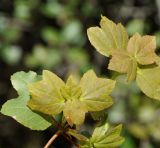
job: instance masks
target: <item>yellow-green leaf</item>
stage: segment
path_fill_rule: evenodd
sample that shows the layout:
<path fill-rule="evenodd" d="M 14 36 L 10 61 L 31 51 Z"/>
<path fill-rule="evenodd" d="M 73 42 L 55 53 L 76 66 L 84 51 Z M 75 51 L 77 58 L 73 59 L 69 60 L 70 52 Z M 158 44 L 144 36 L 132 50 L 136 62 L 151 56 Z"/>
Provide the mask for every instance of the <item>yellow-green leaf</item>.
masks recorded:
<path fill-rule="evenodd" d="M 124 142 L 124 138 L 120 136 L 121 131 L 122 129 L 122 125 L 117 125 L 119 126 L 108 128 L 110 127 L 105 126 L 107 127 L 103 127 L 106 125 L 102 126 L 101 127 L 101 131 L 102 131 L 104 132 L 94 132 L 91 139 L 91 142 L 94 143 L 94 147 L 97 148 L 114 148 L 119 146 Z M 98 130 L 100 131 L 100 129 Z M 97 134 L 98 133 L 100 134 Z"/>
<path fill-rule="evenodd" d="M 64 105 L 64 101 L 65 101 L 63 97 L 62 97 L 60 92 L 60 88 L 65 86 L 64 82 L 57 76 L 54 74 L 48 71 L 43 71 L 43 80 L 33 83 L 28 86 L 29 91 L 32 97 L 31 98 L 29 102 L 28 101 L 28 106 L 33 110 L 39 111 L 50 115 L 54 115 L 59 113 L 62 112 Z"/>
<path fill-rule="evenodd" d="M 128 53 L 126 52 L 117 51 L 113 53 L 112 56 L 112 57 L 109 63 L 108 69 L 116 71 L 122 73 L 127 73 L 128 71 L 128 69 L 130 65 L 130 57 Z"/>
<path fill-rule="evenodd" d="M 125 29 L 120 23 L 116 25 L 116 24 L 107 18 L 103 16 L 102 17 L 100 23 L 101 28 L 99 27 L 91 27 L 87 30 L 87 34 L 89 39 L 91 43 L 97 50 L 99 52 L 104 55 L 108 57 L 108 56 L 112 55 L 113 51 L 120 50 L 125 50 L 127 46 L 128 40 L 128 35 Z"/>
<path fill-rule="evenodd" d="M 160 100 L 160 67 L 156 67 L 154 68 L 142 69 L 138 69 L 136 81 L 141 90 L 148 96 L 151 98 Z"/>
<path fill-rule="evenodd" d="M 129 65 L 127 72 L 127 81 L 130 81 L 135 80 L 136 76 L 137 68 L 137 61 L 136 63 L 135 59 L 131 59 Z"/>
<path fill-rule="evenodd" d="M 85 114 L 87 111 L 86 107 L 84 103 L 80 101 L 75 99 L 76 100 L 68 100 L 65 105 L 63 112 L 66 119 L 70 126 L 73 126 L 73 124 L 80 125 L 84 122 L 85 116 Z"/>
<path fill-rule="evenodd" d="M 94 130 L 91 138 L 84 142 L 80 143 L 80 147 L 83 148 L 92 148 L 90 147 L 99 148 L 114 148 L 119 146 L 124 142 L 124 138 L 120 136 L 120 134 L 122 129 L 122 125 L 119 125 L 115 127 L 110 127 L 107 122 L 106 124 L 103 125 L 99 127 L 95 128 L 95 130 Z"/>
<path fill-rule="evenodd" d="M 104 109 L 112 105 L 113 102 L 112 101 L 111 97 L 109 96 L 113 90 L 115 85 L 115 81 L 113 80 L 102 78 L 98 78 L 92 70 L 86 72 L 83 76 L 80 82 L 80 86 L 82 90 L 82 94 L 80 98 L 81 101 L 85 102 L 86 106 L 88 111 L 99 111 Z"/>
<path fill-rule="evenodd" d="M 154 63 L 156 60 L 156 56 L 155 52 L 156 46 L 156 41 L 155 36 L 148 36 L 150 35 L 141 36 L 137 33 L 132 37 L 131 37 L 128 43 L 127 50 L 133 58 L 135 58 L 138 63 L 142 65 L 146 65 Z"/>
<path fill-rule="evenodd" d="M 31 97 L 31 98 L 28 103 L 28 106 L 33 110 L 41 112 L 50 115 L 55 115 L 59 113 L 63 112 L 64 116 L 65 117 L 67 122 L 72 126 L 74 124 L 79 125 L 83 123 L 85 118 L 85 113 L 89 111 L 99 111 L 109 107 L 113 103 L 111 98 L 110 95 L 115 85 L 115 81 L 109 79 L 99 78 L 98 78 L 92 70 L 90 70 L 84 74 L 80 82 L 75 81 L 74 77 L 70 76 L 67 81 L 66 84 L 57 76 L 51 72 L 47 71 L 43 71 L 43 75 L 42 80 L 31 84 L 28 86 Z"/>

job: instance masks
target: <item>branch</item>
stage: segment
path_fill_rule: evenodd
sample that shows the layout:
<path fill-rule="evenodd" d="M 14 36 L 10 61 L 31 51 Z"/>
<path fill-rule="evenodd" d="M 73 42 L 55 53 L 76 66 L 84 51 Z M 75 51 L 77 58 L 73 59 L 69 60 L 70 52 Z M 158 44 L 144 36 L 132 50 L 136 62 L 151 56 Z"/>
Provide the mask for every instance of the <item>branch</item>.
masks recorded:
<path fill-rule="evenodd" d="M 81 147 L 71 139 L 70 139 L 66 133 L 65 132 L 65 128 L 62 127 L 61 124 L 60 125 L 52 115 L 52 120 L 55 125 L 59 128 L 61 132 L 63 137 L 67 139 L 67 140 L 78 148 Z M 67 127 L 67 126 L 66 125 L 66 127 Z M 45 148 L 45 147 L 44 146 L 44 148 Z M 46 148 L 47 148 L 47 147 L 46 146 Z"/>
<path fill-rule="evenodd" d="M 62 132 L 61 130 L 58 130 L 51 138 L 44 147 L 45 148 L 49 148 L 49 147 L 52 143 Z"/>

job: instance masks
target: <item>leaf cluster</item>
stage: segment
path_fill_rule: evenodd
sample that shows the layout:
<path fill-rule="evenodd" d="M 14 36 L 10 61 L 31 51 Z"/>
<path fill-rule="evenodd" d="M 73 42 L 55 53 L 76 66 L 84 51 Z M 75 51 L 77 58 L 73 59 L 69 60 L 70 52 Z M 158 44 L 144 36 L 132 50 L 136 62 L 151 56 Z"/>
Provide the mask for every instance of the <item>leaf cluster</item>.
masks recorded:
<path fill-rule="evenodd" d="M 94 147 L 109 147 L 119 145 L 123 142 L 123 138 L 120 135 L 121 127 L 109 128 L 108 124 L 102 126 L 94 129 L 96 130 L 93 133 L 92 137 L 88 138 L 78 132 L 78 127 L 84 123 L 85 117 L 86 112 L 98 112 L 103 110 L 109 107 L 113 104 L 112 98 L 110 95 L 115 85 L 115 81 L 105 78 L 101 78 L 97 77 L 93 70 L 90 70 L 85 73 L 79 81 L 72 75 L 67 79 L 66 83 L 55 74 L 47 70 L 44 70 L 42 76 L 38 76 L 36 73 L 31 71 L 27 73 L 23 72 L 18 72 L 14 74 L 11 78 L 12 84 L 16 90 L 18 94 L 18 98 L 7 101 L 3 106 L 1 112 L 6 115 L 10 116 L 25 126 L 33 130 L 44 130 L 53 124 L 51 119 L 55 119 L 56 115 L 62 114 L 62 118 L 59 127 L 62 132 L 67 138 L 73 137 L 77 138 L 80 142 L 81 147 L 90 147 L 90 145 L 94 145 Z M 53 123 L 57 124 L 57 121 Z"/>
<path fill-rule="evenodd" d="M 159 56 L 155 53 L 156 45 L 156 41 L 155 36 L 146 35 L 142 36 L 138 33 L 136 33 L 131 37 L 129 39 L 127 32 L 121 23 L 116 24 L 107 18 L 103 16 L 102 17 L 100 23 L 100 27 L 92 27 L 87 30 L 87 32 L 89 39 L 91 43 L 97 50 L 99 52 L 105 56 L 110 57 L 110 61 L 108 67 L 108 69 L 121 73 L 126 73 L 127 75 L 127 81 L 137 80 L 136 81 L 137 83 L 140 88 L 145 94 L 151 98 L 160 100 L 160 85 L 159 81 L 160 79 L 159 75 L 160 71 L 159 62 Z"/>

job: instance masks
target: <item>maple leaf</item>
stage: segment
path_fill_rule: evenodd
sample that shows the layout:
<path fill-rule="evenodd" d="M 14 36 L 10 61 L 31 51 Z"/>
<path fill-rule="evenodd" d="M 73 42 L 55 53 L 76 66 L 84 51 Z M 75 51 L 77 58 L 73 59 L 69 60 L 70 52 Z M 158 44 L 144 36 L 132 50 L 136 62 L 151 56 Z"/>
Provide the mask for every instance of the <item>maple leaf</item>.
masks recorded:
<path fill-rule="evenodd" d="M 125 50 L 127 46 L 128 40 L 128 35 L 125 29 L 121 23 L 115 24 L 115 23 L 104 16 L 102 16 L 101 19 L 100 24 L 101 28 L 99 27 L 91 27 L 87 30 L 87 34 L 89 39 L 91 43 L 96 49 L 99 52 L 103 55 L 108 56 L 112 55 L 113 52 L 119 50 Z"/>
<path fill-rule="evenodd" d="M 119 125 L 115 127 L 110 127 L 108 123 L 105 123 L 105 124 L 99 127 L 96 127 L 94 131 L 93 132 L 92 136 L 85 141 L 81 141 L 80 146 L 80 148 L 92 148 L 90 147 L 99 148 L 114 148 L 119 146 L 124 142 L 124 138 L 120 136 L 121 131 L 122 129 L 122 125 Z"/>
<path fill-rule="evenodd" d="M 72 76 L 69 77 L 66 83 L 63 82 L 60 78 L 50 71 L 44 70 L 42 76 L 42 80 L 34 83 L 28 86 L 31 97 L 31 98 L 28 103 L 28 106 L 32 109 L 52 116 L 61 113 L 62 111 L 66 120 L 69 124 L 71 126 L 74 124 L 79 125 L 83 123 L 85 118 L 85 113 L 89 111 L 99 111 L 104 109 L 112 105 L 112 99 L 110 95 L 115 85 L 115 81 L 109 79 L 99 78 L 96 75 L 92 70 L 90 70 L 84 74 L 82 78 L 79 82 L 75 81 L 74 77 Z"/>

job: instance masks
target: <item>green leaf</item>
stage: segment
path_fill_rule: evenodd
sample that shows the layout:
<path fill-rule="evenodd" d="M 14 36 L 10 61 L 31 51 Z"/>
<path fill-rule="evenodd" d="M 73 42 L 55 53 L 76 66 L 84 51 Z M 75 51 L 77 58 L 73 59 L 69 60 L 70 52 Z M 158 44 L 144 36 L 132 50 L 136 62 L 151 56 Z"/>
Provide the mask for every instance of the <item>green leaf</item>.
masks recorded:
<path fill-rule="evenodd" d="M 138 69 L 137 74 L 137 76 L 136 81 L 141 90 L 148 96 L 151 98 L 160 100 L 160 67 L 156 67 L 154 68 L 142 69 Z"/>
<path fill-rule="evenodd" d="M 94 132 L 93 132 L 92 136 L 88 141 L 80 143 L 81 144 L 81 148 L 92 148 L 90 147 L 99 148 L 114 148 L 119 146 L 124 142 L 124 138 L 120 136 L 121 131 L 122 127 L 122 125 L 119 125 L 115 127 L 109 127 L 109 126 L 107 123 L 99 127 L 95 128 Z"/>
<path fill-rule="evenodd" d="M 102 17 L 100 23 L 101 28 L 97 27 L 92 27 L 87 30 L 88 37 L 91 43 L 97 50 L 99 52 L 104 55 L 108 57 L 108 56 L 112 55 L 113 51 L 120 50 L 125 50 L 127 46 L 128 40 L 128 35 L 124 27 L 119 23 L 116 25 L 115 23 L 103 16 Z"/>
<path fill-rule="evenodd" d="M 46 116 L 38 114 L 38 113 L 32 111 L 27 107 L 27 103 L 29 99 L 30 99 L 29 94 L 27 87 L 28 84 L 32 83 L 38 79 L 37 74 L 31 71 L 27 73 L 23 72 L 18 72 L 14 74 L 11 78 L 12 84 L 13 86 L 17 91 L 19 95 L 19 97 L 15 99 L 12 99 L 6 102 L 2 107 L 1 112 L 5 115 L 10 116 L 20 123 L 29 128 L 33 130 L 44 130 L 50 126 L 51 124 L 47 118 Z"/>
<path fill-rule="evenodd" d="M 23 72 L 18 72 L 11 76 L 11 81 L 13 86 L 18 93 L 19 95 L 24 96 L 29 96 L 29 94 L 28 90 L 27 85 L 34 82 L 38 80 L 37 76 L 38 75 L 34 72 L 31 71 L 27 73 Z"/>
<path fill-rule="evenodd" d="M 107 108 L 113 104 L 111 97 L 109 95 L 113 90 L 115 86 L 115 81 L 113 80 L 102 78 L 98 78 L 92 70 L 91 70 L 87 72 L 86 72 L 83 76 L 80 82 L 80 86 L 82 90 L 82 94 L 80 100 L 84 102 L 85 102 L 86 106 L 88 111 L 99 111 L 104 109 Z"/>
<path fill-rule="evenodd" d="M 65 84 L 59 77 L 52 73 L 48 71 L 43 71 L 43 79 L 40 81 L 33 83 L 29 85 L 29 90 L 32 97 L 28 103 L 28 106 L 32 109 L 52 116 L 62 112 L 63 110 L 64 116 L 65 118 L 70 125 L 71 126 L 74 124 L 79 125 L 83 123 L 85 118 L 85 113 L 89 111 L 99 111 L 109 107 L 112 103 L 112 98 L 108 95 L 110 95 L 115 85 L 115 81 L 107 79 L 102 78 L 98 78 L 92 70 L 90 70 L 84 74 L 80 82 L 76 81 L 74 77 L 70 76 Z"/>
<path fill-rule="evenodd" d="M 122 130 L 122 125 L 119 125 L 113 128 L 107 128 L 109 127 L 105 125 L 103 126 L 97 130 L 97 134 L 96 131 L 94 131 L 94 132 L 91 139 L 92 143 L 94 143 L 94 146 L 98 148 L 112 148 L 120 146 L 124 141 L 124 138 L 120 136 L 121 128 Z M 96 130 L 98 128 L 94 129 Z"/>

